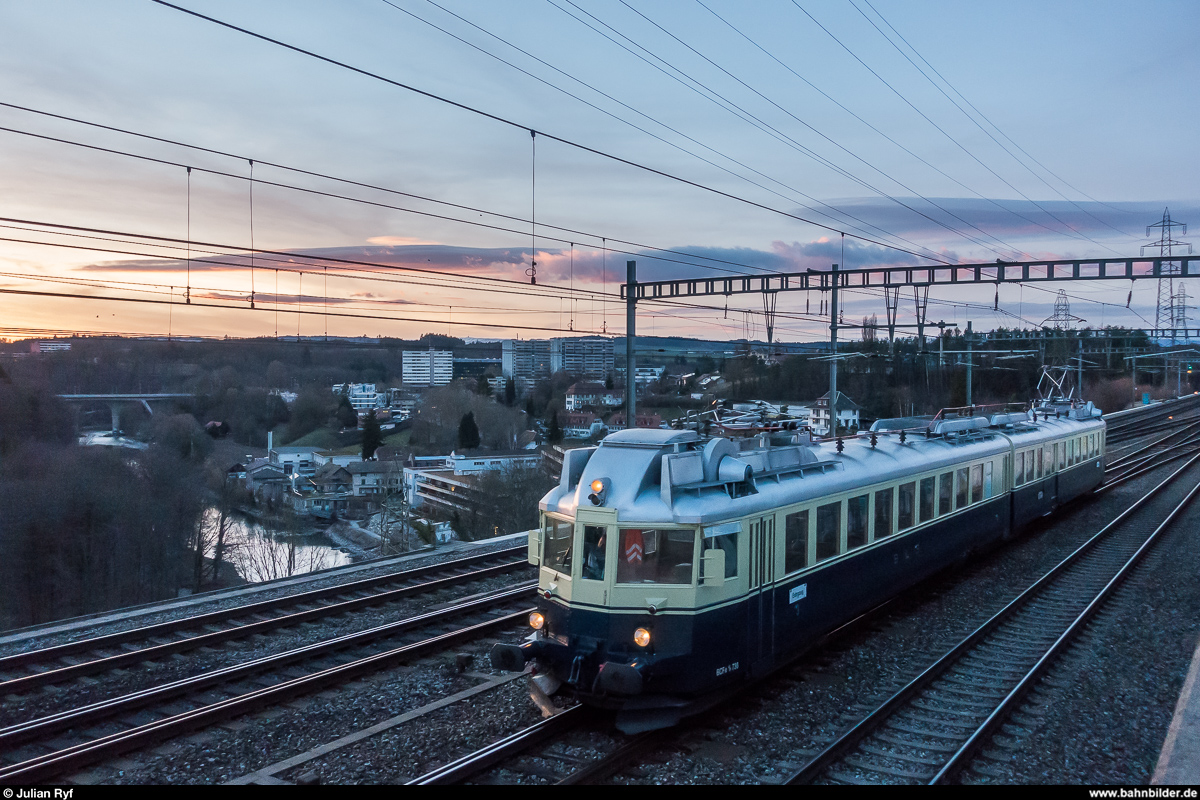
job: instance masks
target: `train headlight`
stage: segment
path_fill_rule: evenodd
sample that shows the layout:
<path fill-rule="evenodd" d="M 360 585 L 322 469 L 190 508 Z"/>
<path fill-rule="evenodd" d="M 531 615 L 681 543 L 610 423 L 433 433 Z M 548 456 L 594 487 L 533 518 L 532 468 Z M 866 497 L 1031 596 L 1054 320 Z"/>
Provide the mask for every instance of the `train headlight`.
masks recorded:
<path fill-rule="evenodd" d="M 535 611 L 529 615 L 529 625 L 535 630 L 543 630 L 545 623 L 545 619 L 543 614 Z"/>
<path fill-rule="evenodd" d="M 591 492 L 589 499 L 593 505 L 602 506 L 605 500 L 609 484 L 608 478 L 600 478 L 592 481 L 590 485 Z"/>
<path fill-rule="evenodd" d="M 650 632 L 644 628 L 639 628 L 635 630 L 633 637 L 634 643 L 640 647 L 646 647 L 649 645 L 651 638 Z"/>

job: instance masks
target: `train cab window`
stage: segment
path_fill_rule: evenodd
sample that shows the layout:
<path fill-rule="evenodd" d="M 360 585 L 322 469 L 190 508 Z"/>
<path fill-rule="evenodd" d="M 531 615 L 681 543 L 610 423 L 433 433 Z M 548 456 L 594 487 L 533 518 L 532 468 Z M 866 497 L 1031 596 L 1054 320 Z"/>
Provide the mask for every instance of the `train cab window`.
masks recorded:
<path fill-rule="evenodd" d="M 737 577 L 737 561 L 738 557 L 737 546 L 738 533 L 734 532 L 722 535 L 705 537 L 703 541 L 704 550 L 722 549 L 725 554 L 725 579 Z"/>
<path fill-rule="evenodd" d="M 584 530 L 583 545 L 584 561 L 581 571 L 583 579 L 603 581 L 605 576 L 606 547 L 607 545 L 606 530 L 605 526 L 585 526 Z"/>
<path fill-rule="evenodd" d="M 840 542 L 841 502 L 818 506 L 816 516 L 816 560 L 821 561 L 838 555 Z"/>
<path fill-rule="evenodd" d="M 983 465 L 975 465 L 970 468 L 971 488 L 971 503 L 981 502 L 983 498 Z"/>
<path fill-rule="evenodd" d="M 893 508 L 893 489 L 889 488 L 875 492 L 874 535 L 876 540 L 889 536 L 894 532 L 892 524 Z"/>
<path fill-rule="evenodd" d="M 931 476 L 920 481 L 919 510 L 919 521 L 923 523 L 933 518 L 935 505 L 935 478 Z"/>
<path fill-rule="evenodd" d="M 785 572 L 788 573 L 808 567 L 809 513 L 808 509 L 799 512 L 787 515 L 785 519 Z"/>
<path fill-rule="evenodd" d="M 993 461 L 987 461 L 983 466 L 983 488 L 984 498 L 991 498 L 993 495 Z"/>
<path fill-rule="evenodd" d="M 669 530 L 621 529 L 617 576 L 617 582 L 625 583 L 689 584 L 693 582 L 694 555 L 696 534 L 694 530 Z"/>
<path fill-rule="evenodd" d="M 547 518 L 544 532 L 543 565 L 566 575 L 571 573 L 574 527 L 573 522 L 564 522 Z"/>
<path fill-rule="evenodd" d="M 953 509 L 953 472 L 948 472 L 939 475 L 939 489 L 938 514 L 942 515 L 950 513 Z"/>
<path fill-rule="evenodd" d="M 960 509 L 964 507 L 968 504 L 969 496 L 969 468 L 957 469 L 957 475 L 956 508 Z"/>
<path fill-rule="evenodd" d="M 899 486 L 898 495 L 898 530 L 904 530 L 913 527 L 915 506 L 916 482 L 911 482 Z"/>
<path fill-rule="evenodd" d="M 1014 485 L 1018 486 L 1023 484 L 1025 482 L 1024 467 L 1024 452 L 1020 452 L 1015 454 L 1014 469 Z"/>
<path fill-rule="evenodd" d="M 868 536 L 869 494 L 847 499 L 847 549 L 850 550 L 867 545 Z"/>

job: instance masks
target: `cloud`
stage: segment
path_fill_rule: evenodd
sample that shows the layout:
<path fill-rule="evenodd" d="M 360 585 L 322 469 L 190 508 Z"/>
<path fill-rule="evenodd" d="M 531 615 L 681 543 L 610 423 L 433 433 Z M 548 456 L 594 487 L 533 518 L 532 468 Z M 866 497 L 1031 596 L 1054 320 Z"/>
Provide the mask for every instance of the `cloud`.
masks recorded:
<path fill-rule="evenodd" d="M 410 245 L 427 245 L 436 243 L 416 237 L 407 237 L 386 235 L 367 238 L 367 242 L 376 245 L 399 246 Z"/>

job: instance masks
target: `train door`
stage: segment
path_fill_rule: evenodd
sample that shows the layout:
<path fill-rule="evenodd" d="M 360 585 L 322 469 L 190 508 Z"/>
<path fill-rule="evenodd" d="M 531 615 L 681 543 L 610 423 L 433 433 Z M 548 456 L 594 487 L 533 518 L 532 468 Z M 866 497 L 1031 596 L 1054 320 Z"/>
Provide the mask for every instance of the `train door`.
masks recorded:
<path fill-rule="evenodd" d="M 750 567 L 749 596 L 750 629 L 753 633 L 749 654 L 752 660 L 751 673 L 756 676 L 762 674 L 770 668 L 774 653 L 774 606 L 771 588 L 774 576 L 775 548 L 775 520 L 773 515 L 752 522 L 750 526 Z"/>

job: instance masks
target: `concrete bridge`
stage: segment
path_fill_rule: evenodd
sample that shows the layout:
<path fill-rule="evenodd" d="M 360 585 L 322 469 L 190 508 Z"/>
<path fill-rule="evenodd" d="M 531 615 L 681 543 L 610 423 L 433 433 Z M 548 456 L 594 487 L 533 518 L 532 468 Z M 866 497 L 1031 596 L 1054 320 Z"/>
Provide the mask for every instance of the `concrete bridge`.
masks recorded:
<path fill-rule="evenodd" d="M 136 393 L 127 394 L 58 394 L 59 398 L 69 402 L 103 402 L 109 405 L 112 417 L 112 429 L 114 433 L 121 430 L 120 421 L 120 413 L 123 406 L 130 403 L 139 403 L 152 415 L 150 402 L 187 399 L 192 399 L 196 395 L 187 393 L 156 393 L 150 394 Z"/>

